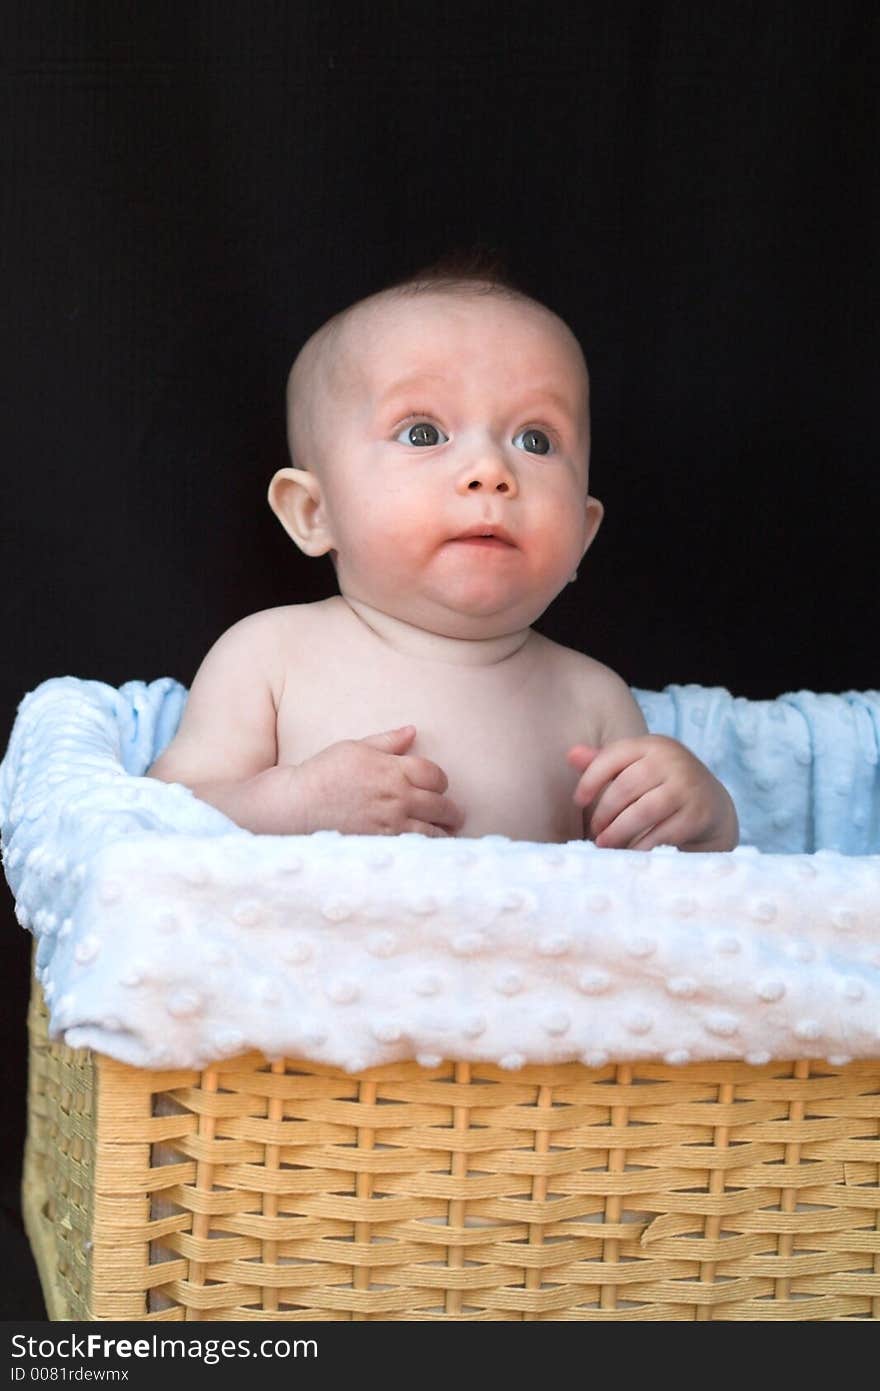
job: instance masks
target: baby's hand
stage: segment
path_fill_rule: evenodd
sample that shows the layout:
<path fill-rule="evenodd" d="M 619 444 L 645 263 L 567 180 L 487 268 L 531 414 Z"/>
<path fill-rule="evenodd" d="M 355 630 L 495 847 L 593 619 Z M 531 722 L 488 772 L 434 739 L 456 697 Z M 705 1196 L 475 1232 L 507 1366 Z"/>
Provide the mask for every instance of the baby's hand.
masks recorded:
<path fill-rule="evenodd" d="M 731 850 L 738 844 L 738 824 L 734 805 L 725 788 L 695 756 L 678 741 L 665 736 L 650 734 L 613 741 L 601 749 L 577 744 L 566 753 L 569 765 L 583 772 L 572 797 L 576 804 L 586 808 L 584 819 L 587 831 L 597 846 L 645 850 L 664 843 L 690 851 Z"/>
<path fill-rule="evenodd" d="M 424 758 L 406 754 L 417 732 L 412 725 L 356 740 L 338 741 L 287 772 L 293 775 L 291 795 L 301 801 L 306 833 L 321 829 L 335 829 L 347 834 L 390 835 L 412 832 L 434 837 L 453 835 L 463 824 L 465 818 L 452 801 L 444 796 L 449 781 L 440 766 Z"/>

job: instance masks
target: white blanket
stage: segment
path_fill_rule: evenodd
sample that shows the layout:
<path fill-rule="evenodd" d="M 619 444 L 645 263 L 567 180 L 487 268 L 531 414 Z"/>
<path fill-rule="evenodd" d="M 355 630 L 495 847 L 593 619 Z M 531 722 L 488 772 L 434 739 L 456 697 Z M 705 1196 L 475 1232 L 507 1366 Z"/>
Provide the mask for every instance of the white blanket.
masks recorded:
<path fill-rule="evenodd" d="M 16 899 L 17 920 L 39 937 L 38 972 L 50 1007 L 52 1035 L 146 1068 L 199 1067 L 246 1050 L 318 1060 L 354 1071 L 405 1057 L 432 1067 L 444 1059 L 491 1060 L 513 1069 L 527 1062 L 720 1059 L 825 1058 L 833 1064 L 880 1054 L 880 856 L 820 848 L 811 853 L 763 853 L 752 843 L 730 854 L 685 854 L 663 846 L 647 853 L 507 841 L 504 837 L 453 839 L 251 835 L 183 788 L 140 776 L 172 736 L 187 692 L 171 679 L 120 688 L 66 677 L 46 681 L 22 701 L 0 774 L 0 818 L 5 872 Z M 672 687 L 665 693 L 636 692 L 651 728 L 684 739 L 726 783 L 737 803 L 745 840 L 760 830 L 770 850 L 785 841 L 880 846 L 877 741 L 880 695 L 874 692 L 750 702 L 699 687 Z"/>

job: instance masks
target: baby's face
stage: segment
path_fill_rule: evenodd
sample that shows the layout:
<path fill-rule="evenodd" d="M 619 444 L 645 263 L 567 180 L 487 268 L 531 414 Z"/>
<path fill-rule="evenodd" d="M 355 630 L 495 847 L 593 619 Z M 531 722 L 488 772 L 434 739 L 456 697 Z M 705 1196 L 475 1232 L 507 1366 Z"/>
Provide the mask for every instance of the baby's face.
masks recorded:
<path fill-rule="evenodd" d="M 587 492 L 589 449 L 588 381 L 578 345 L 564 325 L 539 307 L 486 294 L 427 294 L 372 304 L 345 328 L 341 354 L 314 410 L 323 504 L 341 593 L 423 628 L 454 637 L 489 637 L 516 630 L 534 621 L 570 579 L 601 520 L 602 508 Z"/>

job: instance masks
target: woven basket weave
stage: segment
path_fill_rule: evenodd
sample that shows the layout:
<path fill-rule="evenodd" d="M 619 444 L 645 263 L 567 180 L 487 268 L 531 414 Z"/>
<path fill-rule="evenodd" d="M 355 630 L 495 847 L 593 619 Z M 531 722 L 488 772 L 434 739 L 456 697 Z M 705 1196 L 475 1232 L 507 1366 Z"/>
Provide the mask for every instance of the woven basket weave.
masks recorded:
<path fill-rule="evenodd" d="M 306 1062 L 273 1063 L 253 1053 L 204 1071 L 148 1072 L 47 1041 L 44 1003 L 35 983 L 30 1014 L 29 1126 L 24 1181 L 25 1217 L 51 1319 L 230 1320 L 645 1320 L 868 1319 L 880 1317 L 880 1061 L 837 1068 L 815 1063 L 653 1065 L 526 1067 L 516 1073 L 464 1062 L 427 1070 L 413 1063 L 383 1066 L 355 1076 Z"/>

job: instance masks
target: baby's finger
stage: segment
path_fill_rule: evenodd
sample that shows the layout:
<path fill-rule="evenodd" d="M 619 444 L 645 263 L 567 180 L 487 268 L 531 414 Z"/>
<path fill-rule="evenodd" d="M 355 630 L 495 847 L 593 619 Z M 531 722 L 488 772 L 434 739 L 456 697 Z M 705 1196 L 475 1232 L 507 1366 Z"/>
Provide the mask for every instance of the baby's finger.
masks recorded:
<path fill-rule="evenodd" d="M 673 845 L 680 846 L 687 835 L 686 814 L 685 808 L 680 811 L 654 826 L 643 836 L 629 846 L 628 848 L 647 851 L 659 845 Z"/>
<path fill-rule="evenodd" d="M 416 733 L 416 726 L 407 725 L 365 737 L 357 741 L 384 752 L 399 754 L 413 743 Z"/>
<path fill-rule="evenodd" d="M 636 843 L 669 815 L 668 795 L 663 787 L 657 787 L 626 806 L 612 821 L 605 821 L 602 830 L 591 827 L 595 844 L 601 848 L 635 848 Z"/>
<path fill-rule="evenodd" d="M 403 833 L 417 833 L 428 837 L 437 838 L 441 838 L 450 836 L 451 832 L 440 826 L 414 819 L 410 819 L 404 824 Z"/>
<path fill-rule="evenodd" d="M 645 776 L 645 765 L 631 765 L 603 788 L 594 802 L 589 804 L 584 813 L 585 822 L 590 834 L 594 838 L 610 825 L 627 808 L 638 803 L 639 799 L 663 785 Z M 673 807 L 669 805 L 664 808 L 663 816 L 671 814 Z"/>
<path fill-rule="evenodd" d="M 626 769 L 642 760 L 643 754 L 632 740 L 620 740 L 603 747 L 581 778 L 575 790 L 574 800 L 577 805 L 584 806 L 596 800 L 603 787 Z"/>
<path fill-rule="evenodd" d="M 448 787 L 448 778 L 442 768 L 431 760 L 415 755 L 404 755 L 399 758 L 401 767 L 408 781 L 415 787 L 438 793 L 444 793 Z"/>
<path fill-rule="evenodd" d="M 567 751 L 566 760 L 570 766 L 581 772 L 585 771 L 600 751 L 599 747 L 580 744 L 574 746 Z"/>
<path fill-rule="evenodd" d="M 447 828 L 453 831 L 461 829 L 464 822 L 464 815 L 452 800 L 439 794 L 415 788 L 406 800 L 406 807 L 411 817 Z"/>

